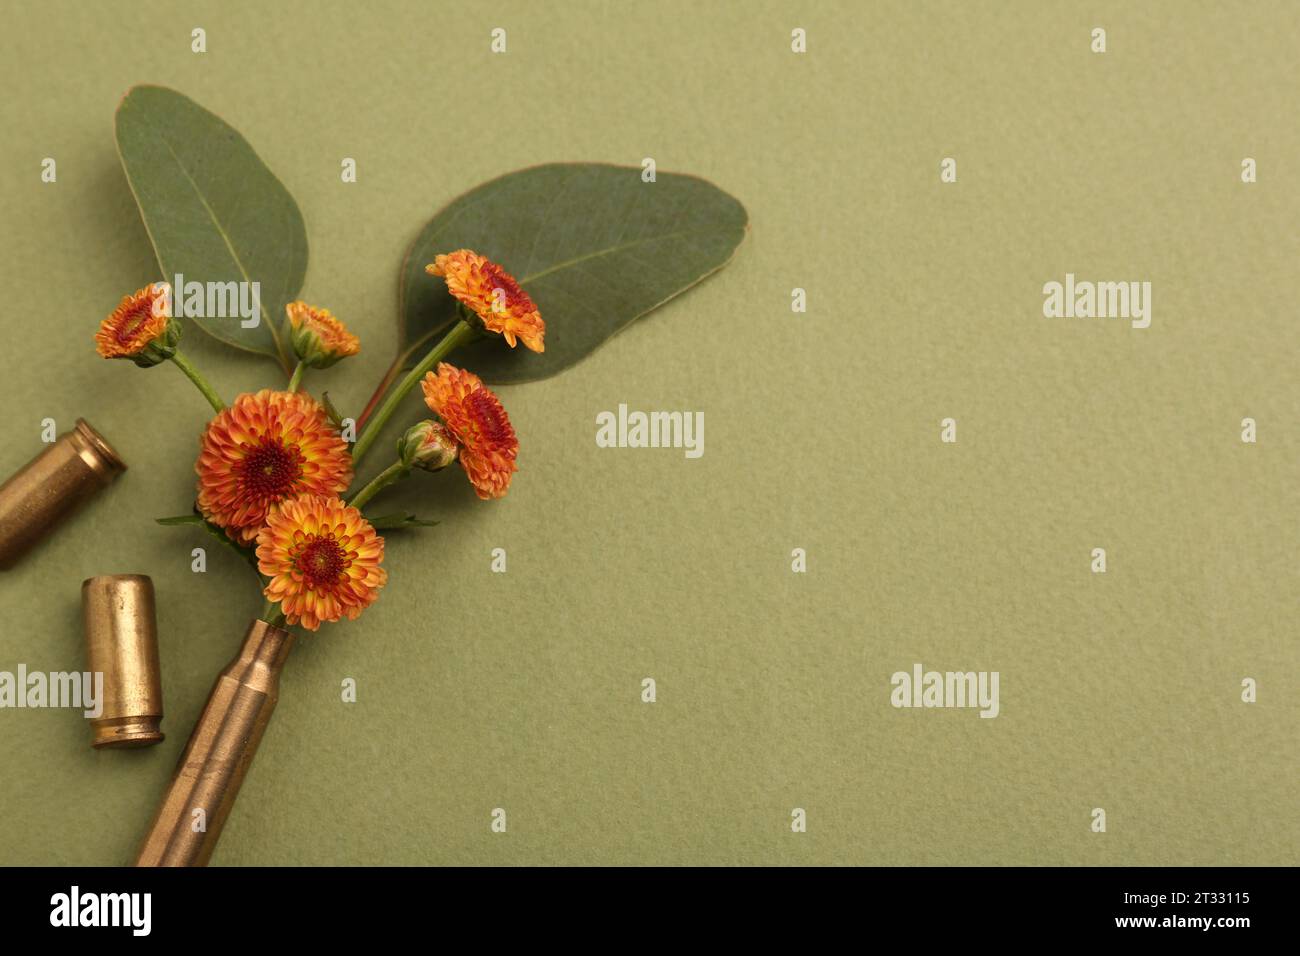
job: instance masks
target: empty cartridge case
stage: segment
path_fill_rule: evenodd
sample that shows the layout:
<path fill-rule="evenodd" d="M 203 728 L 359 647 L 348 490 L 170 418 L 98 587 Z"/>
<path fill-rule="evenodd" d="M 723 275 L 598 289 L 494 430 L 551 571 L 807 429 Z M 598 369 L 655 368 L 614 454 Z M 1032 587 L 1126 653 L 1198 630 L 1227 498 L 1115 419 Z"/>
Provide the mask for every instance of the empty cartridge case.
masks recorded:
<path fill-rule="evenodd" d="M 250 625 L 239 653 L 218 676 L 203 712 L 191 736 L 135 861 L 135 866 L 150 867 L 207 866 L 278 700 L 280 675 L 295 637 L 291 632 L 256 619 Z"/>
<path fill-rule="evenodd" d="M 0 569 L 8 569 L 32 546 L 82 503 L 112 482 L 127 467 L 108 442 L 83 419 L 78 419 L 74 429 L 64 434 L 0 486 Z"/>
<path fill-rule="evenodd" d="M 151 579 L 141 574 L 95 576 L 82 583 L 82 602 L 88 671 L 103 673 L 101 716 L 91 719 L 94 748 L 121 748 L 149 746 L 165 739 L 159 726 L 164 714 L 156 627 L 155 596 Z"/>

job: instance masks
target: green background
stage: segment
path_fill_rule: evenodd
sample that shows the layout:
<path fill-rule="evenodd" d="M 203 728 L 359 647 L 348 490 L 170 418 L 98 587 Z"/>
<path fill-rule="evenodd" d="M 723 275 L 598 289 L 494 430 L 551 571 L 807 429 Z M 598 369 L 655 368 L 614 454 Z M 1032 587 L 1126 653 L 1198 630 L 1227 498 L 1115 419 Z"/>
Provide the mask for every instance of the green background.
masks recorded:
<path fill-rule="evenodd" d="M 386 500 L 443 520 L 438 528 L 388 537 L 389 588 L 362 618 L 301 639 L 286 668 L 280 705 L 213 861 L 222 864 L 513 863 L 1296 864 L 1298 854 L 1296 648 L 1300 434 L 1296 320 L 1298 5 L 1277 3 L 690 3 L 33 4 L 7 11 L 0 68 L 0 203 L 4 215 L 0 475 L 37 453 L 41 419 L 87 417 L 117 445 L 132 470 L 1 581 L 0 669 L 81 670 L 79 582 L 95 573 L 148 572 L 157 585 L 168 740 L 144 752 L 94 752 L 74 711 L 0 710 L 0 863 L 118 864 L 130 861 L 212 683 L 261 605 L 248 571 L 199 532 L 151 522 L 189 509 L 204 403 L 176 370 L 98 360 L 90 336 L 121 296 L 158 276 L 113 146 L 113 109 L 130 85 L 147 81 L 179 88 L 238 127 L 300 202 L 312 250 L 303 298 L 330 308 L 362 336 L 363 354 L 309 380 L 354 415 L 393 355 L 398 264 L 421 223 L 462 191 L 515 168 L 556 159 L 640 163 L 707 176 L 747 204 L 752 231 L 731 265 L 556 379 L 501 390 L 522 442 L 519 474 L 504 501 L 479 503 L 459 472 L 421 478 Z M 1082 279 L 1152 281 L 1153 325 L 1043 318 L 1041 285 L 1070 271 Z M 918 662 L 939 670 L 1000 670 L 1002 714 L 891 708 L 889 676 Z M 705 411 L 706 454 L 596 448 L 594 415 L 617 406 Z M 274 364 L 230 351 L 189 329 L 186 347 L 226 395 L 280 382 Z M 1109 573 L 1089 573 L 1091 548 L 1108 549 Z M 959 182 L 939 184 L 942 157 L 958 159 Z M 939 420 L 958 419 L 959 443 L 940 443 Z M 1242 417 L 1258 419 L 1258 445 L 1239 441 Z M 209 547 L 207 574 L 189 571 L 194 546 Z M 488 52 L 495 26 L 508 29 L 509 53 Z M 1089 52 L 1092 27 L 1108 29 L 1108 53 Z M 808 549 L 808 574 L 790 573 L 793 547 Z M 790 53 L 791 28 L 808 30 L 808 53 Z M 1091 808 L 1107 809 L 1108 833 L 1089 832 Z M 1244 156 L 1259 161 L 1258 184 L 1239 181 Z M 494 547 L 508 549 L 508 574 L 489 572 Z M 340 183 L 341 158 L 357 159 L 358 183 Z M 508 810 L 508 833 L 489 832 L 492 808 Z M 208 53 L 190 53 L 192 27 L 206 28 Z M 791 833 L 791 808 L 808 810 L 808 833 Z M 808 290 L 807 314 L 790 312 L 793 287 Z M 1258 703 L 1239 700 L 1245 676 L 1259 681 Z M 45 156 L 58 160 L 57 184 L 39 181 Z M 358 703 L 340 702 L 343 678 L 357 679 Z M 658 680 L 658 702 L 640 703 L 645 676 Z"/>

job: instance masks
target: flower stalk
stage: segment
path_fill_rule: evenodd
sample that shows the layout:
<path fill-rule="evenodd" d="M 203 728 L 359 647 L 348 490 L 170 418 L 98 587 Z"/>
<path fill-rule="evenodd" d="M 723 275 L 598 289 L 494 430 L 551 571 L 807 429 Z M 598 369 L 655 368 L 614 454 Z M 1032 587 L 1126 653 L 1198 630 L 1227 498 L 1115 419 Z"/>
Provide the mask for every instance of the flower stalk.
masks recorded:
<path fill-rule="evenodd" d="M 381 472 L 365 486 L 348 502 L 348 506 L 361 510 L 379 492 L 391 484 L 406 477 L 410 472 L 410 467 L 399 460 Z"/>
<path fill-rule="evenodd" d="M 402 401 L 423 377 L 454 349 L 468 341 L 474 336 L 475 330 L 461 318 L 456 323 L 436 346 L 417 364 L 388 396 L 363 431 L 353 450 L 353 463 L 358 463 L 368 453 L 386 424 Z"/>
<path fill-rule="evenodd" d="M 259 618 L 262 622 L 275 627 L 284 627 L 285 615 L 280 611 L 278 603 L 268 599 L 265 601 L 264 606 Z"/>
<path fill-rule="evenodd" d="M 193 383 L 208 401 L 214 410 L 218 413 L 226 409 L 226 405 L 211 385 L 183 353 L 177 350 L 169 358 Z"/>

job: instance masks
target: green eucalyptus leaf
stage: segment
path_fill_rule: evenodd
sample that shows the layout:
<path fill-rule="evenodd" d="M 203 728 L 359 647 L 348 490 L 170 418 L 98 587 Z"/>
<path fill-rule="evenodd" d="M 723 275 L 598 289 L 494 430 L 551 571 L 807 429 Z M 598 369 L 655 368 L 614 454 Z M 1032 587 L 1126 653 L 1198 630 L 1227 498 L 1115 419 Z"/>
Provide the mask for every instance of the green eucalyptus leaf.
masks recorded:
<path fill-rule="evenodd" d="M 544 165 L 521 170 L 488 182 L 453 201 L 425 226 L 407 253 L 400 276 L 400 366 L 414 365 L 455 319 L 455 303 L 441 279 L 424 272 L 436 255 L 467 247 L 499 263 L 516 278 L 533 299 L 546 323 L 545 353 L 533 354 L 521 345 L 512 351 L 496 334 L 459 349 L 454 359 L 494 383 L 524 382 L 549 377 L 580 361 L 622 328 L 726 265 L 746 233 L 749 217 L 738 200 L 706 181 L 692 176 L 659 172 L 655 182 L 642 182 L 641 168 L 586 163 Z"/>
<path fill-rule="evenodd" d="M 401 512 L 377 517 L 367 517 L 366 520 L 377 530 L 395 530 L 410 527 L 430 527 L 438 525 L 439 521 L 424 520 L 411 513 Z"/>
<path fill-rule="evenodd" d="M 293 198 L 238 131 L 184 95 L 167 88 L 144 85 L 131 89 L 118 107 L 115 124 L 118 151 L 165 281 L 173 282 L 175 274 L 183 274 L 185 282 L 259 282 L 261 306 L 258 324 L 245 329 L 239 316 L 194 318 L 195 324 L 218 339 L 241 349 L 274 357 L 288 371 L 291 362 L 283 328 L 284 306 L 297 296 L 305 276 L 308 252 L 304 221 Z M 173 290 L 177 301 L 183 300 L 183 289 Z"/>

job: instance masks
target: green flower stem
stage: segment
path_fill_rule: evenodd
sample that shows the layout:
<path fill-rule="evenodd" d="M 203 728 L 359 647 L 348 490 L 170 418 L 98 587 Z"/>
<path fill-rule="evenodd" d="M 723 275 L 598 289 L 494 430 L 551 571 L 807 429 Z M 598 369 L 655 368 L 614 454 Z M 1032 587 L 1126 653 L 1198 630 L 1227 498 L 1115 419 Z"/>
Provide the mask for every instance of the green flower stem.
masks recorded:
<path fill-rule="evenodd" d="M 306 367 L 305 362 L 299 361 L 289 381 L 287 388 L 288 392 L 296 392 L 300 386 Z"/>
<path fill-rule="evenodd" d="M 403 399 L 428 372 L 458 346 L 470 340 L 474 335 L 474 329 L 463 320 L 458 320 L 443 339 L 419 362 L 388 397 L 368 424 L 354 447 L 353 454 L 354 464 L 360 461 L 369 450 Z"/>
<path fill-rule="evenodd" d="M 225 404 L 218 394 L 186 356 L 178 350 L 169 358 L 194 384 L 209 402 L 215 411 L 220 412 L 226 408 Z"/>
<path fill-rule="evenodd" d="M 265 605 L 259 619 L 272 626 L 279 627 L 284 627 L 285 623 L 285 616 L 276 603 L 268 600 Z"/>
<path fill-rule="evenodd" d="M 379 491 L 398 480 L 406 477 L 411 470 L 399 460 L 388 467 L 363 488 L 348 502 L 349 506 L 361 510 Z"/>

